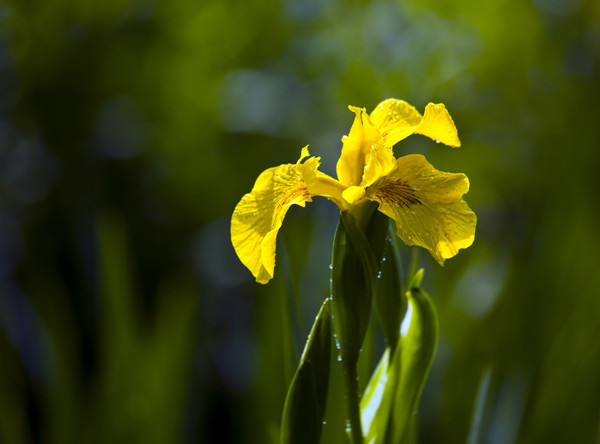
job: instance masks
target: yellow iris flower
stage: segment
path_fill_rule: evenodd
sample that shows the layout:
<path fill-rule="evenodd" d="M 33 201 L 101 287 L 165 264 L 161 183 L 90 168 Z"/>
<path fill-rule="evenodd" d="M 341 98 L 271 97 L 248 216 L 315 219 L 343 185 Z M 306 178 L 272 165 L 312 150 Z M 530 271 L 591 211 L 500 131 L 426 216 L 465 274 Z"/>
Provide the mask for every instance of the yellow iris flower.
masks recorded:
<path fill-rule="evenodd" d="M 389 99 L 382 102 L 369 115 L 364 108 L 349 107 L 355 114 L 355 120 L 348 135 L 342 138 L 343 146 L 336 168 L 337 180 L 319 171 L 320 157 L 310 157 L 308 147 L 303 147 L 297 164 L 286 164 L 265 170 L 257 179 L 251 192 L 243 196 L 234 211 L 231 223 L 231 239 L 236 252 L 242 262 L 252 273 L 259 283 L 267 283 L 273 276 L 275 264 L 276 237 L 288 210 L 292 204 L 303 206 L 315 196 L 323 196 L 336 203 L 342 212 L 366 200 L 378 202 L 378 210 L 395 221 L 398 236 L 407 244 L 425 247 L 439 264 L 457 254 L 459 249 L 467 248 L 473 243 L 476 224 L 476 216 L 461 197 L 469 190 L 469 179 L 463 174 L 455 174 L 438 171 L 421 155 L 408 155 L 395 159 L 392 146 L 412 134 L 420 134 L 453 147 L 461 145 L 452 119 L 443 104 L 428 103 L 423 116 L 412 106 L 401 100 Z"/>

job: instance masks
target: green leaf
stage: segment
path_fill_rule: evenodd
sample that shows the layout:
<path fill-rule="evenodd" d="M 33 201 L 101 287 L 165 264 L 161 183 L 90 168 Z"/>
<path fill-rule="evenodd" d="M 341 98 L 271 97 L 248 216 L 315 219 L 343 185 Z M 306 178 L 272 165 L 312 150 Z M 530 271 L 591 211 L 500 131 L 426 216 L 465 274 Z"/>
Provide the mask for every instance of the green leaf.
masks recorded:
<path fill-rule="evenodd" d="M 379 262 L 379 269 L 375 285 L 374 302 L 374 308 L 385 338 L 387 346 L 375 371 L 372 376 L 361 400 L 361 421 L 366 442 L 370 444 L 385 443 L 392 403 L 400 375 L 399 364 L 392 368 L 392 357 L 395 353 L 400 335 L 400 328 L 408 306 L 408 300 L 402 286 L 402 270 L 399 250 L 395 233 L 390 227 L 382 257 Z"/>
<path fill-rule="evenodd" d="M 413 288 L 419 288 L 421 285 L 422 280 L 423 282 L 423 277 L 425 274 L 425 270 L 421 268 L 418 269 L 418 270 L 408 276 L 407 281 L 406 279 L 407 285 L 406 287 L 408 291 L 409 290 Z"/>
<path fill-rule="evenodd" d="M 402 284 L 400 278 L 398 259 L 393 249 L 392 241 L 388 238 L 382 259 L 380 259 L 379 268 L 375 284 L 374 297 L 374 309 L 385 339 L 388 346 L 395 350 L 400 332 L 400 326 L 406 312 L 407 306 L 407 300 L 402 289 Z"/>
<path fill-rule="evenodd" d="M 375 306 L 383 331 L 387 330 L 386 337 L 394 337 L 390 330 L 395 324 L 397 343 L 388 340 L 388 345 L 372 377 L 361 401 L 361 419 L 366 443 L 370 444 L 399 443 L 409 444 L 416 441 L 417 410 L 419 399 L 431 365 L 437 344 L 438 324 L 435 308 L 426 292 L 419 288 L 424 274 L 423 269 L 417 269 L 415 259 L 405 284 L 409 291 L 401 292 L 399 282 L 392 281 L 386 284 L 377 284 L 375 298 Z M 382 274 L 387 270 L 387 266 L 382 261 L 381 270 Z M 389 313 L 395 309 L 401 310 L 400 313 Z M 396 297 L 390 293 L 385 293 L 386 289 L 390 292 L 395 291 Z M 397 276 L 400 270 L 396 265 L 395 270 Z M 400 324 L 400 320 L 405 317 L 404 323 Z M 390 263 L 389 273 L 393 273 Z M 410 309 L 406 312 L 407 303 Z"/>
<path fill-rule="evenodd" d="M 390 362 L 391 348 L 387 347 L 377 367 L 374 372 L 361 400 L 360 406 L 361 412 L 361 420 L 365 442 L 370 444 L 381 443 L 385 438 L 394 390 L 396 381 L 390 379 Z"/>
<path fill-rule="evenodd" d="M 410 314 L 410 319 L 407 331 L 402 331 L 397 351 L 394 355 L 390 377 L 399 380 L 395 391 L 388 433 L 389 442 L 402 443 L 407 437 L 410 426 L 418 406 L 419 399 L 431 366 L 437 345 L 439 327 L 435 308 L 428 294 L 420 288 L 412 288 L 407 294 L 409 301 L 408 317 Z"/>
<path fill-rule="evenodd" d="M 373 270 L 369 268 L 374 265 L 375 261 L 368 258 L 373 255 L 363 233 L 353 216 L 342 214 L 335 236 L 333 248 L 331 278 L 332 318 L 333 328 L 335 332 L 336 344 L 341 362 L 344 384 L 348 426 L 347 431 L 351 442 L 357 444 L 362 441 L 359 404 L 360 398 L 357 377 L 357 364 L 361 346 L 365 337 L 369 322 L 372 302 L 372 282 Z M 349 230 L 353 234 L 354 240 L 350 239 Z"/>
<path fill-rule="evenodd" d="M 388 218 L 376 210 L 377 205 L 373 202 L 368 201 L 341 213 L 333 245 L 331 282 L 333 321 L 341 356 L 346 360 L 356 361 L 370 320 L 373 291 L 379 270 L 378 263 L 383 256 L 388 228 Z"/>
<path fill-rule="evenodd" d="M 298 366 L 289 388 L 285 403 L 282 421 L 281 442 L 285 444 L 302 443 L 318 443 L 320 439 L 325 411 L 328 390 L 331 352 L 331 325 L 330 302 L 328 297 L 323 303 L 313 325 Z"/>
<path fill-rule="evenodd" d="M 467 444 L 477 444 L 481 442 L 481 434 L 482 424 L 488 400 L 490 388 L 490 384 L 492 377 L 492 368 L 488 367 L 484 371 L 481 378 L 477 392 L 475 407 L 472 415 L 471 424 L 467 440 Z"/>
<path fill-rule="evenodd" d="M 365 261 L 369 254 L 374 254 L 370 250 L 364 234 L 357 225 L 352 216 L 346 215 L 340 219 L 334 240 L 332 259 L 331 286 L 333 321 L 337 344 L 342 358 L 347 362 L 357 363 L 360 348 L 364 339 L 369 323 L 372 301 L 372 280 L 368 277 L 373 272 L 365 268 Z M 360 245 L 364 251 L 357 250 L 356 245 Z M 354 240 L 350 237 L 349 232 L 353 234 Z"/>
<path fill-rule="evenodd" d="M 359 404 L 360 398 L 357 365 L 361 347 L 365 337 L 371 316 L 372 296 L 378 269 L 378 260 L 382 257 L 388 225 L 387 217 L 376 211 L 376 203 L 368 201 L 341 213 L 340 220 L 334 239 L 331 277 L 332 321 L 343 372 L 347 412 L 347 433 L 352 443 L 363 443 Z"/>

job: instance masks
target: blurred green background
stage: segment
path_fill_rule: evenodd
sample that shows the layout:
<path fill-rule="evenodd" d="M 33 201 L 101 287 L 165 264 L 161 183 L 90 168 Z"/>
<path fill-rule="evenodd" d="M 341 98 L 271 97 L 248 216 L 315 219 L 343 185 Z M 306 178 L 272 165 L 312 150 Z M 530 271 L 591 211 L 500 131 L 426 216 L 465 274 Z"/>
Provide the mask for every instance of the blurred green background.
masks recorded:
<path fill-rule="evenodd" d="M 257 285 L 235 256 L 229 240 L 229 219 L 235 205 L 264 168 L 295 162 L 306 143 L 331 175 L 353 117 L 346 105 L 364 106 L 369 110 L 386 97 L 402 98 L 422 110 L 429 101 L 446 103 L 464 145 L 455 151 L 416 136 L 398 145 L 397 154 L 421 152 L 440 170 L 467 173 L 472 185 L 466 199 L 479 218 L 475 244 L 440 268 L 424 253 L 425 287 L 434 297 L 441 323 L 440 345 L 421 404 L 420 443 L 600 443 L 600 212 L 598 201 L 600 186 L 600 2 L 594 0 L 376 1 L 152 0 L 1 0 L 0 5 L 0 443 L 276 443 L 284 394 L 306 334 L 327 292 L 330 250 L 337 219 L 337 207 L 324 199 L 290 211 L 279 237 L 281 249 L 275 279 L 267 286 Z M 331 404 L 324 442 L 335 442 L 335 416 L 344 406 Z"/>

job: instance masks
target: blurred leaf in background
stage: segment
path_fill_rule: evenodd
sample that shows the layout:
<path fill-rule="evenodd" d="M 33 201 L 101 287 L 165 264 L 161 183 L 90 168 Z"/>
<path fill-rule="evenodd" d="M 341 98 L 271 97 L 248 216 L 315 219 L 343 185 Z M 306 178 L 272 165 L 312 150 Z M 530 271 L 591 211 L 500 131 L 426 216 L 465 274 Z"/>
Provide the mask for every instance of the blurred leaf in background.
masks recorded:
<path fill-rule="evenodd" d="M 267 166 L 296 161 L 298 149 L 308 143 L 328 174 L 333 174 L 342 136 L 353 120 L 347 104 L 363 104 L 369 109 L 386 97 L 398 97 L 422 109 L 428 100 L 445 103 L 452 112 L 463 147 L 450 153 L 424 138 L 410 138 L 400 154 L 422 153 L 441 170 L 466 173 L 472 182 L 468 202 L 480 218 L 474 246 L 439 269 L 426 257 L 422 264 L 431 278 L 423 285 L 435 300 L 440 322 L 440 344 L 421 403 L 420 443 L 488 443 L 594 442 L 599 439 L 600 397 L 600 276 L 596 271 L 600 234 L 599 185 L 600 5 L 592 0 L 382 1 L 194 1 L 115 0 L 94 3 L 71 0 L 1 0 L 0 5 L 0 443 L 149 442 L 277 442 L 285 391 L 312 321 L 328 291 L 329 254 L 337 217 L 336 210 L 318 199 L 304 211 L 290 211 L 280 236 L 290 268 L 289 291 L 278 272 L 269 288 L 259 288 L 235 257 L 229 241 L 229 218 L 237 201 Z M 288 293 L 295 326 L 282 319 Z M 323 428 L 323 442 L 332 442 L 334 418 Z M 281 331 L 291 328 L 296 347 L 290 350 Z M 477 433 L 472 433 L 473 413 L 480 415 Z"/>

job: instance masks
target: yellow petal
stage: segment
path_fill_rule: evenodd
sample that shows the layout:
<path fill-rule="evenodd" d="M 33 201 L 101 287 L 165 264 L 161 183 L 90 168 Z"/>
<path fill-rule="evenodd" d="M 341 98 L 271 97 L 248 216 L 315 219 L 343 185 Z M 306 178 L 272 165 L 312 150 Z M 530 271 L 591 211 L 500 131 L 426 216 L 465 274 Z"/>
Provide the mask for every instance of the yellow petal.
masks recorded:
<path fill-rule="evenodd" d="M 429 103 L 426 108 L 423 118 L 414 131 L 415 134 L 422 134 L 432 139 L 453 147 L 460 147 L 460 142 L 455 125 L 444 104 L 437 104 Z"/>
<path fill-rule="evenodd" d="M 311 196 L 320 196 L 325 197 L 337 204 L 341 211 L 347 207 L 343 198 L 342 194 L 345 188 L 340 182 L 325 174 L 319 171 L 316 171 L 315 180 L 307 183 L 307 187 Z"/>
<path fill-rule="evenodd" d="M 365 196 L 365 188 L 358 186 L 351 186 L 343 191 L 342 195 L 345 201 L 349 204 L 353 204 L 361 199 Z"/>
<path fill-rule="evenodd" d="M 457 254 L 459 249 L 466 248 L 473 243 L 476 224 L 476 216 L 461 197 L 469 190 L 469 179 L 463 174 L 455 174 L 438 171 L 421 155 L 408 155 L 398 159 L 398 168 L 374 186 L 378 188 L 370 198 L 380 203 L 379 210 L 395 221 L 398 235 L 407 245 L 416 245 L 428 249 L 437 262 L 443 265 L 444 260 Z"/>
<path fill-rule="evenodd" d="M 231 238 L 235 251 L 242 262 L 252 273 L 259 283 L 266 283 L 273 277 L 275 262 L 276 237 L 288 209 L 294 204 L 305 206 L 305 202 L 311 202 L 311 196 L 308 190 L 301 171 L 298 171 L 298 165 L 285 164 L 265 170 L 257 179 L 251 192 L 243 196 L 234 211 L 231 223 Z M 312 163 L 315 169 L 318 164 L 318 159 Z"/>
<path fill-rule="evenodd" d="M 311 157 L 302 163 L 305 158 L 309 156 L 308 145 L 302 149 L 301 156 L 296 165 L 296 169 L 301 175 L 310 195 L 315 196 L 322 196 L 334 201 L 338 206 L 343 205 L 342 193 L 345 189 L 341 183 L 327 175 L 319 171 L 318 168 L 320 161 L 320 157 Z"/>
<path fill-rule="evenodd" d="M 422 116 L 413 106 L 402 100 L 394 99 L 387 99 L 376 106 L 370 116 L 372 122 L 382 135 L 384 139 L 384 144 L 391 147 L 400 141 L 412 134 L 414 130 L 422 120 Z"/>
<path fill-rule="evenodd" d="M 386 146 L 392 146 L 412 134 L 421 134 L 450 146 L 456 147 L 460 146 L 460 142 L 455 125 L 444 104 L 438 104 L 428 103 L 423 116 L 411 105 L 404 101 L 396 99 L 387 99 L 379 104 L 370 115 L 370 119 L 381 134 Z"/>
<path fill-rule="evenodd" d="M 336 167 L 336 170 L 339 182 L 346 187 L 358 185 L 361 183 L 365 167 L 367 166 L 372 147 L 377 144 L 381 144 L 381 136 L 370 120 L 365 110 L 351 106 L 348 108 L 355 113 L 355 119 L 348 135 L 342 138 L 343 145 L 341 154 Z"/>
<path fill-rule="evenodd" d="M 396 160 L 393 151 L 392 146 L 387 146 L 382 143 L 376 143 L 370 147 L 367 162 L 364 168 L 362 181 L 361 181 L 359 186 L 366 187 L 376 182 L 380 178 L 389 174 L 392 170 L 396 168 Z"/>

